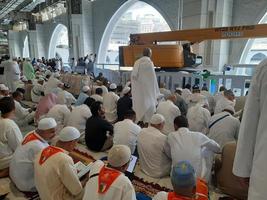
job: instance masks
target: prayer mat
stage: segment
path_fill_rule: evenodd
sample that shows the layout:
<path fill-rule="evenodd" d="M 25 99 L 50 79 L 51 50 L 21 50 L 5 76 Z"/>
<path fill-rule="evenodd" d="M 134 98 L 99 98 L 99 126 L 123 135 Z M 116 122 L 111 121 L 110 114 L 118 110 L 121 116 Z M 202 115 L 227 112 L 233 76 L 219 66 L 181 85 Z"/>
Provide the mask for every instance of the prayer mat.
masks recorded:
<path fill-rule="evenodd" d="M 169 188 L 163 187 L 156 183 L 146 181 L 142 178 L 138 177 L 134 175 L 132 179 L 132 183 L 135 189 L 136 193 L 141 192 L 139 193 L 143 193 L 148 196 L 152 197 L 158 193 L 158 192 L 163 191 L 169 192 L 170 190 Z M 93 162 L 96 160 L 88 153 L 90 152 L 81 151 L 80 149 L 82 148 L 75 148 L 75 150 L 69 154 L 71 155 L 75 163 L 76 162 L 80 161 L 83 162 L 85 164 L 90 164 L 88 163 Z"/>

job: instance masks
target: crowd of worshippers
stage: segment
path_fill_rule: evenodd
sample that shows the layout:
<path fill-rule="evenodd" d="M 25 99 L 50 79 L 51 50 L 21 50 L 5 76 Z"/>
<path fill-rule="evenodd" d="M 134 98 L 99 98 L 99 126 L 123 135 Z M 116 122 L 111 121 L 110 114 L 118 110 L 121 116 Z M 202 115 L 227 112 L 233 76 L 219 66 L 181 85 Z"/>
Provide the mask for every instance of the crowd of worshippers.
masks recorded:
<path fill-rule="evenodd" d="M 131 95 L 131 81 L 127 82 L 120 91 L 115 83 L 109 83 L 101 73 L 95 78 L 92 85 L 83 86 L 77 98 L 68 91 L 69 87 L 60 80 L 61 73 L 48 70 L 40 72 L 25 70 L 23 64 L 23 73 L 24 77 L 15 84 L 9 80 L 0 84 L 0 109 L 1 113 L 0 124 L 0 178 L 9 176 L 17 188 L 23 192 L 38 192 L 42 199 L 106 199 L 150 199 L 142 194 L 136 194 L 132 183 L 124 174 L 131 159 L 131 155 L 137 155 L 142 172 L 150 177 L 157 178 L 170 177 L 174 192 L 160 192 L 153 199 L 157 200 L 178 199 L 208 199 L 208 184 L 212 183 L 225 193 L 239 199 L 246 199 L 248 189 L 241 185 L 232 173 L 232 169 L 241 118 L 235 116 L 241 116 L 242 112 L 236 113 L 236 101 L 234 93 L 222 86 L 214 96 L 209 93 L 206 84 L 201 89 L 197 84 L 192 87 L 189 83 L 183 88 L 177 88 L 173 93 L 161 82 L 156 112 L 147 123 L 137 122 Z M 89 174 L 84 180 L 80 181 L 77 175 L 72 158 L 68 155 L 75 147 L 78 142 L 84 144 L 93 152 L 108 152 L 107 164 L 102 161 L 96 161 L 92 166 Z M 23 137 L 20 129 L 30 124 L 37 127 Z M 26 98 L 37 104 L 32 108 L 25 108 L 24 102 Z M 28 90 L 28 84 L 32 84 L 31 90 Z"/>

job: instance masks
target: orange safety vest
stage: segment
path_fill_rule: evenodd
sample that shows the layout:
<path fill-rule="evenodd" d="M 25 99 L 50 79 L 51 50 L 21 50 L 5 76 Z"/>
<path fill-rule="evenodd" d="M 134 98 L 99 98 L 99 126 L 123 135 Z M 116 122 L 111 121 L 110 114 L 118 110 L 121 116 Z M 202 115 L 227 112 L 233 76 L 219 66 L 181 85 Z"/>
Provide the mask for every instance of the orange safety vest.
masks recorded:
<path fill-rule="evenodd" d="M 34 132 L 33 132 L 29 134 L 24 138 L 23 142 L 22 140 L 22 145 L 28 144 L 27 143 L 32 141 L 39 140 L 41 141 L 40 137 Z"/>
<path fill-rule="evenodd" d="M 121 175 L 121 172 L 118 171 L 114 169 L 108 168 L 104 166 L 100 171 L 99 173 L 98 182 L 98 192 L 99 194 L 103 194 L 106 193 L 115 180 Z"/>
<path fill-rule="evenodd" d="M 57 153 L 63 152 L 63 150 L 57 147 L 51 146 L 47 146 L 49 147 L 44 148 L 42 152 L 39 160 L 39 164 L 41 165 L 49 158 Z"/>
<path fill-rule="evenodd" d="M 169 192 L 168 195 L 168 200 L 208 200 L 208 188 L 206 182 L 204 180 L 198 179 L 197 182 L 196 192 L 196 196 L 195 198 L 191 198 L 178 195 L 173 192 Z"/>

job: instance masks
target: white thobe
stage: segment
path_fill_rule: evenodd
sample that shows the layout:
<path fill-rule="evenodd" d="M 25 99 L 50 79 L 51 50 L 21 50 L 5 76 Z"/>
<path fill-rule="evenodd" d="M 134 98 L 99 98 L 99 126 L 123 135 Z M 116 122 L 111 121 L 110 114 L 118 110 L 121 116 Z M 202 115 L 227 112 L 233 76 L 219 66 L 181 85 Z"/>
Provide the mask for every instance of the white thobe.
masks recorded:
<path fill-rule="evenodd" d="M 232 116 L 231 115 L 230 113 L 226 112 L 222 112 L 212 116 L 210 120 L 209 125 L 213 124 L 216 120 L 218 120 L 209 130 L 208 137 L 214 140 L 223 148 L 224 145 L 229 142 L 236 141 L 237 141 L 238 137 L 238 134 L 240 125 L 240 121 L 236 118 Z M 225 116 L 228 116 L 224 118 L 220 120 L 219 119 Z"/>
<path fill-rule="evenodd" d="M 139 152 L 140 165 L 143 172 L 149 176 L 156 178 L 160 178 L 169 175 L 171 167 L 171 162 L 167 156 L 165 152 L 165 149 L 167 140 L 167 136 L 162 133 L 157 129 L 153 127 L 150 126 L 147 128 L 142 129 L 138 136 L 137 142 L 138 154 Z"/>
<path fill-rule="evenodd" d="M 15 91 L 17 87 L 17 83 L 20 79 L 20 75 L 21 73 L 18 63 L 14 61 L 7 61 L 3 63 L 4 69 L 4 74 L 6 77 L 6 84 L 8 88 L 9 86 L 10 91 L 13 92 Z"/>
<path fill-rule="evenodd" d="M 20 191 L 36 191 L 35 187 L 34 178 L 34 167 L 33 163 L 36 156 L 41 150 L 48 146 L 48 143 L 37 134 L 36 135 L 41 139 L 39 140 L 35 140 L 27 143 L 23 145 L 18 146 L 15 152 L 14 153 L 10 163 L 10 167 L 9 174 L 10 172 L 10 177 Z"/>
<path fill-rule="evenodd" d="M 122 174 L 117 177 L 117 178 L 112 184 L 108 190 L 105 194 L 99 194 L 98 191 L 99 184 L 98 181 L 98 176 L 95 176 L 89 179 L 86 185 L 83 200 L 112 200 L 136 200 L 136 197 L 134 188 L 130 180 L 122 173 Z M 89 177 L 91 176 L 99 173 L 104 164 L 102 161 L 96 161 L 91 168 L 89 175 Z"/>
<path fill-rule="evenodd" d="M 65 90 L 61 90 L 57 95 L 58 96 L 57 101 L 57 103 L 63 105 L 65 104 L 69 106 L 75 103 L 76 101 L 76 99 L 72 94 Z"/>
<path fill-rule="evenodd" d="M 89 96 L 95 100 L 95 101 L 99 101 L 99 102 L 103 103 L 103 97 L 97 94 L 96 94 Z"/>
<path fill-rule="evenodd" d="M 44 86 L 44 94 L 46 95 L 52 92 L 53 89 L 57 88 L 60 83 L 62 83 L 61 81 L 56 78 L 55 78 L 52 76 L 51 76 L 48 81 Z"/>
<path fill-rule="evenodd" d="M 192 94 L 192 93 L 189 89 L 185 88 L 182 90 L 182 95 L 181 95 L 184 100 L 187 101 L 185 100 L 189 97 L 188 96 Z"/>
<path fill-rule="evenodd" d="M 137 122 L 138 121 L 140 121 L 149 122 L 152 116 L 156 111 L 157 99 L 160 95 L 157 79 L 154 68 L 154 64 L 153 63 L 149 57 L 144 56 L 136 61 L 131 75 L 131 80 L 133 105 L 133 109 L 136 113 Z"/>
<path fill-rule="evenodd" d="M 267 195 L 266 185 L 267 181 L 267 174 L 266 169 L 267 161 L 266 157 L 267 147 L 267 114 L 267 83 L 266 85 L 267 77 L 267 60 L 264 60 L 260 65 L 256 67 L 256 71 L 254 76 L 252 79 L 244 110 L 244 112 L 240 129 L 235 158 L 233 169 L 234 174 L 240 177 L 250 177 L 250 184 L 248 196 L 248 200 L 261 200 L 266 199 Z"/>
<path fill-rule="evenodd" d="M 19 146 L 23 138 L 19 128 L 13 120 L 5 118 L 0 118 L 0 164 L 0 170 L 8 167 L 13 154 L 18 146 Z"/>
<path fill-rule="evenodd" d="M 31 112 L 30 114 L 29 109 L 27 109 L 21 106 L 20 102 L 19 102 L 15 100 L 14 99 L 15 105 L 15 122 L 20 126 L 24 126 L 28 125 L 29 122 L 33 121 L 35 113 L 36 112 Z"/>
<path fill-rule="evenodd" d="M 207 98 L 208 103 L 209 107 L 209 111 L 212 113 L 213 113 L 216 105 L 216 103 L 215 99 L 208 91 L 202 90 L 201 93 L 203 95 Z"/>
<path fill-rule="evenodd" d="M 114 133 L 113 144 L 116 145 L 124 145 L 128 146 L 131 150 L 132 155 L 135 151 L 137 142 L 137 137 L 141 130 L 141 128 L 131 120 L 129 119 L 124 119 L 123 121 L 117 122 L 114 126 Z"/>
<path fill-rule="evenodd" d="M 112 123 L 116 121 L 117 119 L 117 101 L 119 100 L 119 96 L 117 95 L 113 92 L 109 92 L 103 96 L 103 106 L 105 110 L 105 117 L 108 122 Z"/>
<path fill-rule="evenodd" d="M 211 117 L 211 115 L 208 109 L 202 107 L 202 106 L 197 104 L 197 105 L 194 106 L 190 108 L 189 109 L 187 113 L 187 117 L 189 125 L 189 128 L 191 131 L 200 132 L 206 135 L 208 132 L 208 127 Z"/>
<path fill-rule="evenodd" d="M 33 87 L 31 91 L 31 98 L 34 103 L 38 103 L 43 96 L 42 97 L 41 93 L 44 92 L 44 86 L 40 85 L 41 84 L 36 83 Z"/>
<path fill-rule="evenodd" d="M 165 119 L 165 124 L 162 131 L 165 134 L 167 134 L 174 131 L 174 120 L 176 117 L 181 115 L 181 113 L 179 109 L 172 101 L 168 100 L 166 101 L 160 102 L 157 108 L 157 113 L 163 115 Z"/>
<path fill-rule="evenodd" d="M 194 93 L 192 94 L 191 94 L 187 97 L 186 102 L 188 104 L 188 108 L 189 108 L 197 104 L 198 103 L 206 105 L 209 105 L 208 102 L 207 98 L 203 95 L 199 93 Z"/>
<path fill-rule="evenodd" d="M 72 200 L 78 197 L 83 189 L 81 184 L 77 175 L 77 171 L 74 165 L 74 163 L 71 157 L 67 155 L 67 153 L 62 148 L 62 152 L 57 153 L 49 157 L 41 166 L 39 162 L 42 151 L 37 155 L 34 164 L 34 177 L 37 190 L 41 199 L 44 200 Z"/>
<path fill-rule="evenodd" d="M 68 126 L 72 126 L 76 128 L 82 133 L 84 133 L 86 125 L 86 120 L 92 116 L 90 108 L 86 105 L 84 104 L 80 106 L 78 106 L 73 108 L 72 112 L 70 114 L 69 119 L 67 124 Z"/>
<path fill-rule="evenodd" d="M 221 112 L 228 106 L 232 106 L 234 109 L 235 105 L 235 101 L 231 101 L 226 98 L 224 96 L 220 98 L 216 103 L 215 109 L 214 110 L 214 114 L 217 114 Z"/>
<path fill-rule="evenodd" d="M 57 133 L 65 126 L 67 125 L 69 118 L 71 112 L 70 111 L 66 105 L 62 105 L 58 104 L 54 106 L 53 106 L 46 115 L 46 117 L 49 117 L 54 118 L 57 123 Z"/>
<path fill-rule="evenodd" d="M 173 166 L 179 162 L 180 161 L 187 160 L 191 163 L 195 170 L 197 175 L 197 177 L 202 177 L 206 175 L 202 172 L 206 169 L 203 166 L 203 150 L 207 150 L 215 153 L 220 152 L 220 146 L 214 141 L 210 139 L 202 133 L 189 131 L 189 129 L 187 128 L 181 128 L 176 131 L 169 134 L 168 137 L 167 150 L 168 148 L 168 155 L 171 157 Z"/>

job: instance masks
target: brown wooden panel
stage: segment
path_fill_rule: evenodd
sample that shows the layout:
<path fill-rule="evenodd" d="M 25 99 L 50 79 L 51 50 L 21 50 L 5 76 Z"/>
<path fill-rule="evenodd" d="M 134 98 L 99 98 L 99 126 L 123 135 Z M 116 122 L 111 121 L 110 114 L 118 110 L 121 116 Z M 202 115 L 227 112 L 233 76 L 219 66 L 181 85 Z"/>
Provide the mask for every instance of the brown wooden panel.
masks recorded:
<path fill-rule="evenodd" d="M 124 47 L 123 48 L 124 58 L 124 62 L 125 66 L 133 66 L 135 61 L 141 57 L 142 57 L 143 50 L 146 46 L 152 49 L 152 60 L 155 66 L 160 67 L 177 67 L 179 68 L 184 66 L 183 51 L 182 47 L 178 45 L 132 45 Z"/>

